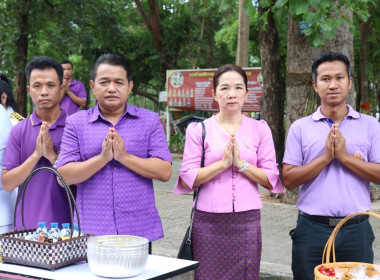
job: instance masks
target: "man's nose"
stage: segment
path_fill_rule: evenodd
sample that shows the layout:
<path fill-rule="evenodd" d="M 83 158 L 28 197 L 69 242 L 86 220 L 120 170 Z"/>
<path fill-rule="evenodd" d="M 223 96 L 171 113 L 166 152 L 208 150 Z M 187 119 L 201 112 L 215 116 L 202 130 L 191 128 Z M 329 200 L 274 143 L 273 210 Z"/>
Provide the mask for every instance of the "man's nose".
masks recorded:
<path fill-rule="evenodd" d="M 116 91 L 115 83 L 114 82 L 110 82 L 108 89 L 108 91 L 111 91 L 112 92 Z"/>

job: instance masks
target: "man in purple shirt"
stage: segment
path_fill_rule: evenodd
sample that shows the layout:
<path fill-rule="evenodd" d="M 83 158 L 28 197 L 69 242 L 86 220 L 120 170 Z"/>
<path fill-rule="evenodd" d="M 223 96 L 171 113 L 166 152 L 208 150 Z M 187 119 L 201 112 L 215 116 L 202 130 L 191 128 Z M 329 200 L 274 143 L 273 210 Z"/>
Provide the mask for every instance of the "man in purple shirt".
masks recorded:
<path fill-rule="evenodd" d="M 291 190 L 300 185 L 298 202 L 299 214 L 296 228 L 290 234 L 293 241 L 292 256 L 292 267 L 294 279 L 310 280 L 314 279 L 314 268 L 321 263 L 324 246 L 337 223 L 344 217 L 354 213 L 367 211 L 371 208 L 370 193 L 370 182 L 380 183 L 380 125 L 375 118 L 356 112 L 345 102 L 352 83 L 350 75 L 350 63 L 347 57 L 341 53 L 329 52 L 317 57 L 312 66 L 313 87 L 321 99 L 321 105 L 315 113 L 293 123 L 288 134 L 284 158 L 283 175 L 285 188 Z M 338 262 L 356 262 L 373 263 L 372 245 L 374 237 L 367 215 L 362 215 L 348 220 L 340 230 L 335 240 L 336 257 Z"/>
<path fill-rule="evenodd" d="M 12 128 L 6 148 L 1 180 L 3 185 L 3 189 L 9 192 L 21 185 L 32 171 L 41 167 L 51 167 L 57 159 L 66 118 L 66 113 L 60 109 L 59 104 L 62 97 L 61 93 L 63 76 L 63 70 L 60 64 L 50 57 L 36 57 L 28 63 L 25 70 L 28 83 L 27 89 L 36 108 L 30 116 Z M 26 229 L 36 228 L 39 222 L 43 221 L 48 223 L 55 222 L 61 223 L 70 222 L 69 208 L 64 189 L 59 186 L 55 175 L 47 171 L 41 171 L 34 176 L 29 183 L 27 188 L 24 205 L 24 217 Z M 21 216 L 21 201 L 17 202 L 17 229 L 22 229 Z"/>
<path fill-rule="evenodd" d="M 86 106 L 87 96 L 86 92 L 85 87 L 81 82 L 73 79 L 74 70 L 72 62 L 67 60 L 60 62 L 64 70 L 63 83 L 65 86 L 64 91 L 64 95 L 60 105 L 63 110 L 69 115 L 71 115 L 76 112 L 80 111 L 80 107 Z"/>
<path fill-rule="evenodd" d="M 141 236 L 153 241 L 163 237 L 162 224 L 156 208 L 152 178 L 167 182 L 171 175 L 171 157 L 160 120 L 158 114 L 142 108 L 138 108 L 127 104 L 127 100 L 133 86 L 132 73 L 125 58 L 118 54 L 105 54 L 98 58 L 91 73 L 90 85 L 98 103 L 95 107 L 76 113 L 68 118 L 62 141 L 61 150 L 57 164 L 58 170 L 71 186 L 77 184 L 77 202 L 81 224 L 84 232 L 100 235 L 111 234 L 124 234 Z"/>

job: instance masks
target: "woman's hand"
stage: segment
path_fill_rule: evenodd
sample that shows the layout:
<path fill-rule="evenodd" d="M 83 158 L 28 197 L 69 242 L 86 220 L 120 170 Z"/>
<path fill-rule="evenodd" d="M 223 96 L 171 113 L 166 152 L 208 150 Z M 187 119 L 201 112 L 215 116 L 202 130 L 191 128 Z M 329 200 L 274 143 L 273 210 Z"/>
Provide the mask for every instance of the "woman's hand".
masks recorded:
<path fill-rule="evenodd" d="M 233 148 L 232 150 L 233 152 L 233 164 L 236 168 L 241 169 L 243 166 L 243 161 L 240 156 L 240 152 L 239 147 L 236 141 L 235 135 L 231 135 L 231 140 Z"/>
<path fill-rule="evenodd" d="M 224 153 L 223 157 L 221 161 L 222 161 L 223 165 L 226 169 L 232 165 L 233 161 L 233 152 L 234 146 L 233 141 L 233 137 L 231 136 L 228 141 L 226 147 L 225 145 Z"/>

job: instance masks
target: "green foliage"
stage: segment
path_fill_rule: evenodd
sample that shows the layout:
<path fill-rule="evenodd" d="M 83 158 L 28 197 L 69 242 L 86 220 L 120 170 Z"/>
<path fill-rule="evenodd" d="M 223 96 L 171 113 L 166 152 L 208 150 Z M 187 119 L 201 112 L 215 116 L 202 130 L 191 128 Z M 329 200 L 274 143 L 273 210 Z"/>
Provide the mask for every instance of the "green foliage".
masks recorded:
<path fill-rule="evenodd" d="M 315 47 L 320 47 L 324 45 L 323 39 L 329 40 L 334 39 L 337 33 L 337 28 L 343 25 L 344 21 L 348 22 L 352 28 L 354 28 L 349 19 L 345 17 L 337 18 L 331 16 L 335 13 L 339 12 L 339 6 L 344 6 L 352 11 L 363 21 L 367 21 L 370 15 L 370 6 L 376 6 L 378 1 L 374 0 L 326 0 L 322 1 L 316 0 L 276 0 L 275 2 L 268 0 L 260 1 L 260 6 L 264 8 L 270 7 L 270 10 L 262 16 L 261 20 L 265 25 L 267 22 L 267 13 L 271 10 L 274 14 L 281 13 L 285 10 L 291 14 L 295 20 L 310 23 L 310 27 L 305 30 L 305 35 L 308 42 Z M 340 2 L 338 6 L 336 2 Z"/>

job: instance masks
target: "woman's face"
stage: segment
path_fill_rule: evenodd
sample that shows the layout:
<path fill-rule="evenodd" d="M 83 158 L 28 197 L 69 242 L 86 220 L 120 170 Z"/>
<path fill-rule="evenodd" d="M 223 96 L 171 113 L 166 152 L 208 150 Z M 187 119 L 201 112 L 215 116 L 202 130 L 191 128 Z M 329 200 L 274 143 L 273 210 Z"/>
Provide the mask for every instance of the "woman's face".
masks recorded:
<path fill-rule="evenodd" d="M 248 91 L 245 85 L 243 77 L 239 73 L 235 71 L 229 71 L 222 74 L 219 78 L 219 82 L 216 88 L 216 93 L 213 89 L 213 96 L 216 102 L 218 102 L 219 106 L 221 112 L 240 112 L 243 105 L 248 96 Z"/>
<path fill-rule="evenodd" d="M 1 103 L 6 110 L 7 108 L 6 102 L 7 100 L 7 95 L 5 92 L 1 94 Z"/>

